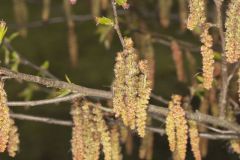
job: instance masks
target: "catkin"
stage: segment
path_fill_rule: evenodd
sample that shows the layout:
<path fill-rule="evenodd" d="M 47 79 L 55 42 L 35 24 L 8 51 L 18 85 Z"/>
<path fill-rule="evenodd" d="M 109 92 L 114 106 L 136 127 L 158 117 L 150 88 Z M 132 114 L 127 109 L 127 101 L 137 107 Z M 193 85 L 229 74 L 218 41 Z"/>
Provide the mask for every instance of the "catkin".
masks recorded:
<path fill-rule="evenodd" d="M 79 101 L 75 100 L 73 105 L 72 106 L 71 112 L 73 120 L 72 138 L 71 142 L 72 146 L 72 148 L 73 160 L 82 160 L 84 156 L 83 136 L 83 128 L 82 111 L 80 107 Z"/>
<path fill-rule="evenodd" d="M 189 126 L 189 133 L 191 146 L 193 154 L 195 158 L 195 160 L 201 160 L 201 155 L 199 145 L 200 145 L 199 142 L 200 144 L 200 139 L 199 135 L 196 121 L 191 121 L 193 120 L 189 121 L 188 120 Z"/>
<path fill-rule="evenodd" d="M 105 121 L 104 121 L 102 112 L 99 108 L 99 104 L 93 109 L 93 113 L 95 114 L 95 119 L 97 127 L 97 131 L 99 132 L 102 146 L 103 146 L 104 158 L 106 160 L 111 160 L 112 154 L 112 150 L 110 133 L 107 126 Z"/>
<path fill-rule="evenodd" d="M 148 66 L 146 61 L 139 61 L 136 51 L 133 47 L 133 43 L 131 39 L 125 39 L 125 46 L 124 51 L 117 54 L 116 62 L 114 70 L 115 74 L 115 79 L 113 83 L 113 91 L 114 95 L 113 100 L 113 109 L 117 117 L 121 116 L 124 124 L 134 130 L 137 126 L 138 133 L 142 138 L 145 134 L 145 129 L 147 113 L 146 112 L 148 101 L 150 96 L 151 88 L 151 84 L 149 78 L 149 71 Z"/>
<path fill-rule="evenodd" d="M 112 155 L 112 160 L 122 160 L 121 149 L 120 143 L 120 139 L 119 139 L 120 137 L 118 127 L 117 125 L 114 125 L 111 130 L 111 139 Z"/>
<path fill-rule="evenodd" d="M 1 80 L 0 85 L 0 117 L 0 152 L 4 152 L 7 146 L 8 141 L 9 137 L 9 133 L 11 126 L 10 122 L 10 118 L 9 109 L 7 105 L 7 97 L 6 93 L 4 89 L 4 84 Z"/>
<path fill-rule="evenodd" d="M 20 144 L 18 129 L 16 125 L 15 124 L 13 119 L 10 120 L 10 125 L 9 138 L 7 147 L 8 153 L 10 157 L 15 157 L 17 151 L 19 151 L 19 142 Z"/>
<path fill-rule="evenodd" d="M 239 60 L 240 56 L 240 20 L 239 18 L 240 14 L 239 9 L 240 11 L 240 1 L 238 0 L 231 0 L 229 7 L 227 11 L 227 16 L 225 25 L 226 29 L 225 39 L 226 43 L 225 50 L 226 50 L 226 54 L 227 62 L 232 63 L 236 62 Z"/>
<path fill-rule="evenodd" d="M 208 33 L 209 27 L 210 26 L 206 25 L 203 27 L 203 31 L 201 35 L 201 42 L 204 44 L 201 47 L 201 52 L 203 60 L 202 59 L 203 67 L 203 84 L 204 88 L 209 89 L 212 87 L 213 80 L 214 64 L 214 54 L 212 49 L 213 41 L 213 40 L 210 34 Z"/>
<path fill-rule="evenodd" d="M 165 28 L 169 26 L 170 22 L 170 17 L 172 5 L 173 4 L 172 0 L 158 0 L 159 9 L 159 13 L 160 23 L 164 28 L 165 26 Z"/>
<path fill-rule="evenodd" d="M 233 151 L 234 152 L 238 154 L 240 154 L 240 141 L 238 140 L 231 140 L 230 142 L 230 146 Z"/>
<path fill-rule="evenodd" d="M 194 30 L 194 28 L 198 27 L 205 23 L 206 19 L 205 7 L 206 3 L 205 5 L 205 0 L 190 0 L 189 3 L 190 12 L 189 15 L 187 23 L 187 28 L 190 30 Z"/>
<path fill-rule="evenodd" d="M 172 41 L 171 44 L 172 56 L 176 67 L 177 77 L 179 81 L 184 82 L 186 80 L 184 68 L 183 61 L 182 51 L 181 51 L 180 47 L 176 41 Z"/>
<path fill-rule="evenodd" d="M 184 160 L 186 156 L 187 138 L 188 138 L 187 133 L 188 129 L 187 122 L 185 116 L 185 112 L 181 106 L 181 96 L 177 95 L 173 95 L 172 97 L 172 101 L 169 102 L 169 112 L 166 121 L 166 133 L 168 137 L 170 149 L 173 152 L 177 151 L 178 157 L 181 159 L 179 160 Z"/>

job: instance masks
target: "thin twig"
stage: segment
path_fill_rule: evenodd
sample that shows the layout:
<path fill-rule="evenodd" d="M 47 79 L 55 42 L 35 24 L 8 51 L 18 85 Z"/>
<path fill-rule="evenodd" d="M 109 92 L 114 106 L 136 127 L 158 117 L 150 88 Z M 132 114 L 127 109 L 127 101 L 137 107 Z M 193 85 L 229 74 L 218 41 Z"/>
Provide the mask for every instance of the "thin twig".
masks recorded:
<path fill-rule="evenodd" d="M 221 8 L 222 6 L 222 1 L 220 0 L 214 0 L 215 5 L 216 7 L 217 17 L 219 32 L 221 41 L 222 51 L 222 66 L 221 70 L 222 76 L 222 83 L 220 95 L 219 100 L 220 112 L 219 116 L 222 118 L 226 117 L 225 116 L 227 103 L 227 99 L 228 87 L 229 86 L 228 81 L 228 71 L 226 59 L 225 48 L 225 40 L 223 27 L 222 16 Z"/>
<path fill-rule="evenodd" d="M 41 117 L 29 115 L 22 114 L 16 113 L 11 113 L 11 117 L 15 119 L 29 121 L 35 122 L 39 122 L 48 124 L 64 126 L 71 126 L 73 125 L 72 121 L 66 120 L 61 120 L 53 118 L 45 117 Z M 200 133 L 200 136 L 206 138 L 214 140 L 221 139 L 238 139 L 239 137 L 238 135 L 230 134 L 220 134 L 204 133 Z M 162 134 L 160 135 L 165 135 L 165 130 L 160 128 L 148 127 L 147 128 L 148 130 L 154 132 Z"/>
<path fill-rule="evenodd" d="M 27 74 L 16 72 L 11 71 L 5 68 L 0 67 L 0 74 L 4 76 L 8 76 L 19 80 L 23 80 L 40 84 L 44 85 L 48 87 L 51 87 L 63 89 L 68 89 L 73 92 L 81 93 L 84 96 L 101 97 L 99 98 L 111 99 L 112 97 L 112 92 L 84 87 L 74 84 L 61 81 L 47 78 L 42 78 L 38 76 L 35 76 Z M 210 124 L 228 129 L 235 131 L 240 134 L 240 126 L 231 123 L 231 122 L 208 115 L 197 112 L 195 113 L 186 112 L 186 117 L 189 119 L 195 120 L 199 122 Z M 148 108 L 149 108 L 147 112 L 156 114 L 160 116 L 167 116 L 168 112 L 168 109 L 166 108 L 153 105 L 150 104 Z"/>
<path fill-rule="evenodd" d="M 124 49 L 125 45 L 124 40 L 122 34 L 120 30 L 118 19 L 118 15 L 116 7 L 116 3 L 115 0 L 111 0 L 112 4 L 113 11 L 114 17 L 114 28 L 116 31 L 120 40 L 121 44 L 123 47 Z"/>

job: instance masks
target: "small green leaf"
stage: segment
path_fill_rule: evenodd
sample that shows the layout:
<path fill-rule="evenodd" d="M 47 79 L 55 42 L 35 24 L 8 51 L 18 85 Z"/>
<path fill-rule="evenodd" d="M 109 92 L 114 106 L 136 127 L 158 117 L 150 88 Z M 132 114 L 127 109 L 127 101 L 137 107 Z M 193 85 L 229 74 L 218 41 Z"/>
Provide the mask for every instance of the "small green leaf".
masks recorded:
<path fill-rule="evenodd" d="M 4 21 L 0 21 L 0 44 L 1 44 L 4 37 L 7 31 L 6 23 Z"/>
<path fill-rule="evenodd" d="M 71 93 L 72 92 L 68 89 L 62 89 L 57 92 L 57 97 L 63 97 Z"/>
<path fill-rule="evenodd" d="M 116 0 L 116 3 L 121 6 L 127 3 L 127 0 Z"/>
<path fill-rule="evenodd" d="M 47 70 L 49 67 L 49 61 L 44 61 L 44 62 L 40 67 L 45 70 Z"/>
<path fill-rule="evenodd" d="M 13 33 L 9 36 L 8 36 L 7 40 L 9 41 L 7 42 L 10 42 L 19 36 L 19 32 L 15 32 Z"/>
<path fill-rule="evenodd" d="M 222 56 L 221 57 L 221 53 L 215 51 L 214 54 L 214 59 L 217 60 L 221 60 Z"/>
<path fill-rule="evenodd" d="M 71 81 L 67 75 L 65 73 L 65 77 L 67 81 L 67 82 L 71 84 Z"/>
<path fill-rule="evenodd" d="M 96 17 L 96 21 L 97 25 L 100 24 L 104 25 L 113 26 L 114 25 L 113 20 L 109 19 L 111 18 L 103 17 Z"/>
<path fill-rule="evenodd" d="M 20 59 L 18 54 L 15 52 L 10 53 L 12 54 L 11 62 L 12 61 L 13 62 L 11 68 L 13 71 L 18 71 L 18 67 L 20 63 Z"/>
<path fill-rule="evenodd" d="M 196 81 L 197 79 L 198 83 L 203 83 L 203 77 L 201 76 L 196 76 Z"/>
<path fill-rule="evenodd" d="M 3 45 L 4 55 L 4 62 L 7 66 L 9 64 L 10 60 L 10 51 L 4 46 Z"/>

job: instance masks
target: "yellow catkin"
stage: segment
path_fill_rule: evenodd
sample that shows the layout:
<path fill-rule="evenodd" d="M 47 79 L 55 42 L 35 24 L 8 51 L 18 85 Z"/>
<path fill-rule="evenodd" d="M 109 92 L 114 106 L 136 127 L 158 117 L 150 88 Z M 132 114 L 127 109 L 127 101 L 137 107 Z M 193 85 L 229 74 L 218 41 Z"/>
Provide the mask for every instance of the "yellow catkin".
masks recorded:
<path fill-rule="evenodd" d="M 182 51 L 181 51 L 180 47 L 176 41 L 172 41 L 171 44 L 172 56 L 176 67 L 177 77 L 179 81 L 184 82 L 186 80 L 184 68 L 183 61 Z"/>
<path fill-rule="evenodd" d="M 205 0 L 190 0 L 189 3 L 190 12 L 189 15 L 187 23 L 187 28 L 190 30 L 194 30 L 195 27 L 198 27 L 205 23 L 206 19 L 205 6 Z"/>
<path fill-rule="evenodd" d="M 100 137 L 97 130 L 97 126 L 95 122 L 92 120 L 95 118 L 90 109 L 90 105 L 93 105 L 88 102 L 84 101 L 82 106 L 83 114 L 82 119 L 83 117 L 83 125 L 84 127 L 83 132 L 83 136 L 84 142 L 83 140 L 84 148 L 84 159 L 86 160 L 90 160 L 98 158 L 99 149 L 100 141 Z"/>
<path fill-rule="evenodd" d="M 200 146 L 200 139 L 199 135 L 196 121 L 188 121 L 189 125 L 189 133 L 191 146 L 193 154 L 195 158 L 195 160 L 201 160 L 202 158 L 201 159 Z"/>
<path fill-rule="evenodd" d="M 240 67 L 238 70 L 238 99 L 240 103 Z"/>
<path fill-rule="evenodd" d="M 233 63 L 238 61 L 240 57 L 240 20 L 239 18 L 240 14 L 239 9 L 240 11 L 240 1 L 238 0 L 231 0 L 227 13 L 226 24 L 225 22 L 226 31 L 225 42 L 226 40 L 226 45 L 225 47 L 227 60 L 229 63 Z"/>
<path fill-rule="evenodd" d="M 181 27 L 181 30 L 185 30 L 186 28 L 186 23 L 188 14 L 187 11 L 188 0 L 178 0 L 179 6 L 179 15 Z"/>
<path fill-rule="evenodd" d="M 16 22 L 19 28 L 19 32 L 21 36 L 25 37 L 27 34 L 27 29 L 26 27 L 28 19 L 28 12 L 26 2 L 25 0 L 13 0 L 13 4 L 15 16 Z"/>
<path fill-rule="evenodd" d="M 10 125 L 10 118 L 9 109 L 7 105 L 7 97 L 6 93 L 4 89 L 4 84 L 1 80 L 0 85 L 0 117 L 0 152 L 4 152 L 7 146 L 8 141 L 9 137 Z"/>
<path fill-rule="evenodd" d="M 120 141 L 120 137 L 118 127 L 117 125 L 114 125 L 111 130 L 111 138 L 112 154 L 112 160 L 122 160 L 121 150 Z"/>
<path fill-rule="evenodd" d="M 50 10 L 51 0 L 43 0 L 43 4 L 42 15 L 42 19 L 44 22 L 48 21 L 50 13 Z"/>
<path fill-rule="evenodd" d="M 146 111 L 150 96 L 149 98 L 149 96 L 151 92 L 151 84 L 149 80 L 148 79 L 149 71 L 147 63 L 147 61 L 140 61 L 139 64 L 140 71 L 141 73 L 139 77 L 138 90 L 138 101 L 136 110 L 136 114 L 137 120 L 136 119 L 138 134 L 142 137 L 144 137 L 145 133 L 145 129 L 147 117 L 147 111 Z"/>
<path fill-rule="evenodd" d="M 80 107 L 79 101 L 77 100 L 75 100 L 73 105 L 72 106 L 71 112 L 73 120 L 72 137 L 71 144 L 72 148 L 73 160 L 82 160 L 84 156 L 84 152 L 83 137 L 83 130 L 82 109 Z"/>
<path fill-rule="evenodd" d="M 177 95 L 173 95 L 172 97 L 172 101 L 169 102 L 169 112 L 166 121 L 166 133 L 168 137 L 170 149 L 173 152 L 177 151 L 178 156 L 180 160 L 184 160 L 186 156 L 187 140 L 188 136 L 187 133 L 188 129 L 187 122 L 185 116 L 185 112 L 181 106 L 181 96 Z"/>
<path fill-rule="evenodd" d="M 18 150 L 19 152 L 19 142 L 20 144 L 18 129 L 16 125 L 15 124 L 13 119 L 11 119 L 10 122 L 11 125 L 9 133 L 9 137 L 8 144 L 7 148 L 9 156 L 11 157 L 15 157 L 15 156 L 17 152 Z"/>
<path fill-rule="evenodd" d="M 231 140 L 230 142 L 230 146 L 233 151 L 234 152 L 238 154 L 240 154 L 240 141 L 238 140 Z"/>
<path fill-rule="evenodd" d="M 71 65 L 75 68 L 78 63 L 78 48 L 77 37 L 75 29 L 75 25 L 71 9 L 71 6 L 69 0 L 64 0 L 63 3 L 64 10 L 67 22 L 68 30 L 68 42 L 69 50 Z"/>
<path fill-rule="evenodd" d="M 149 78 L 149 72 L 147 68 L 147 64 L 145 61 L 139 62 L 136 50 L 133 47 L 133 43 L 131 39 L 127 38 L 125 41 L 125 46 L 123 52 L 118 53 L 114 70 L 115 72 L 115 79 L 113 85 L 113 91 L 114 95 L 113 100 L 113 109 L 117 117 L 119 116 L 123 119 L 123 123 L 133 129 L 137 127 L 139 135 L 143 137 L 145 133 L 146 113 L 147 106 L 150 95 L 151 88 L 149 87 L 151 86 Z"/>
<path fill-rule="evenodd" d="M 214 54 L 212 48 L 213 43 L 213 39 L 212 39 L 211 35 L 209 35 L 208 31 L 209 27 L 210 26 L 206 25 L 203 27 L 203 31 L 201 35 L 201 42 L 204 44 L 201 47 L 201 52 L 203 60 L 202 59 L 203 67 L 203 84 L 204 88 L 209 89 L 212 87 L 213 80 L 214 64 Z"/>
<path fill-rule="evenodd" d="M 103 118 L 103 114 L 99 107 L 100 106 L 99 104 L 93 109 L 93 113 L 95 114 L 95 119 L 97 127 L 97 131 L 99 132 L 100 138 L 102 140 L 100 140 L 103 147 L 104 157 L 105 160 L 111 160 L 112 156 L 112 150 L 110 133 L 106 124 L 105 120 Z"/>
<path fill-rule="evenodd" d="M 173 4 L 172 0 L 158 0 L 159 10 L 159 15 L 160 23 L 164 28 L 165 26 L 165 28 L 169 26 L 170 22 L 170 17 L 172 5 Z"/>
<path fill-rule="evenodd" d="M 139 150 L 139 158 L 142 159 L 148 160 L 152 160 L 153 152 L 153 148 L 154 136 L 152 132 L 148 131 L 146 131 L 146 136 L 141 140 L 141 144 Z M 150 125 L 152 121 L 150 116 L 149 118 L 148 116 L 147 124 Z"/>
<path fill-rule="evenodd" d="M 174 152 L 176 147 L 176 138 L 175 133 L 176 135 L 174 119 L 172 111 L 169 111 L 168 115 L 166 119 L 166 134 L 168 138 L 169 146 L 171 151 Z"/>
<path fill-rule="evenodd" d="M 125 66 L 125 57 L 123 53 L 121 52 L 120 51 L 117 55 L 116 59 L 116 63 L 114 68 L 115 76 L 115 80 L 113 83 L 113 89 L 114 93 L 113 102 L 113 110 L 116 114 L 116 117 L 118 117 L 121 115 L 123 122 L 126 126 L 128 126 L 128 122 L 126 106 L 124 102 L 125 90 L 125 71 L 126 73 Z"/>
<path fill-rule="evenodd" d="M 125 75 L 125 79 L 126 89 L 125 88 L 126 93 L 125 102 L 127 106 L 128 110 L 127 113 L 129 125 L 131 129 L 135 129 L 136 112 L 136 108 L 138 104 L 137 101 L 137 96 L 138 90 L 137 92 L 138 86 L 138 80 L 139 70 L 137 60 L 138 62 L 138 57 L 134 48 L 133 47 L 133 43 L 131 39 L 125 39 L 125 42 L 126 46 L 124 52 L 125 55 L 126 53 L 126 68 L 125 68 L 127 71 Z"/>

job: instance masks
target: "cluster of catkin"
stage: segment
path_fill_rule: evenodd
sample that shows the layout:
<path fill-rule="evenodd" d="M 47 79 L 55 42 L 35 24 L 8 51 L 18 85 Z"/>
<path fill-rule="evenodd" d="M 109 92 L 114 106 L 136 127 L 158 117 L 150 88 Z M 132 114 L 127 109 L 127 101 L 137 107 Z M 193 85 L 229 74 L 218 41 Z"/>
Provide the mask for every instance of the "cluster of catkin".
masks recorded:
<path fill-rule="evenodd" d="M 115 79 L 113 83 L 113 109 L 117 117 L 121 116 L 124 124 L 132 129 L 137 128 L 138 134 L 143 138 L 145 134 L 145 128 L 147 116 L 147 111 L 146 111 L 151 91 L 151 83 L 149 79 L 149 73 L 147 61 L 139 61 L 138 56 L 136 51 L 133 47 L 133 41 L 129 38 L 125 38 L 125 47 L 123 51 L 117 54 L 116 62 L 114 70 L 115 72 Z"/>
<path fill-rule="evenodd" d="M 213 39 L 211 35 L 209 33 L 209 24 L 206 23 L 206 15 L 205 8 L 206 4 L 204 3 L 207 1 L 203 0 L 190 0 L 189 4 L 190 12 L 188 19 L 187 26 L 187 27 L 189 30 L 193 30 L 197 27 L 201 28 L 201 40 L 202 44 L 203 44 L 201 48 L 201 52 L 203 59 L 203 84 L 204 88 L 209 89 L 212 87 L 213 80 L 214 62 L 214 53 L 212 49 L 213 43 Z"/>
<path fill-rule="evenodd" d="M 7 149 L 9 156 L 14 157 L 15 157 L 17 150 L 18 152 L 19 140 L 19 136 L 17 127 L 14 125 L 14 121 L 10 118 L 9 109 L 7 105 L 7 97 L 6 93 L 4 89 L 4 84 L 1 80 L 0 85 L 0 125 L 0 153 L 5 151 Z"/>
<path fill-rule="evenodd" d="M 230 63 L 233 63 L 238 61 L 240 57 L 240 20 L 239 18 L 240 14 L 239 9 L 240 11 L 240 1 L 238 0 L 231 0 L 227 13 L 226 24 L 225 22 L 226 31 L 225 38 L 226 44 L 225 48 L 227 61 Z"/>
<path fill-rule="evenodd" d="M 168 137 L 169 144 L 170 150 L 174 153 L 175 157 L 179 157 L 176 159 L 183 160 L 184 160 L 186 156 L 187 146 L 188 132 L 189 130 L 190 139 L 193 153 L 196 160 L 201 160 L 201 156 L 199 148 L 199 138 L 197 126 L 196 122 L 192 121 L 189 122 L 189 128 L 187 122 L 187 121 L 185 117 L 185 112 L 183 108 L 181 106 L 181 101 L 182 97 L 178 95 L 174 95 L 173 94 L 172 99 L 169 103 L 169 112 L 166 119 L 166 133 Z"/>
<path fill-rule="evenodd" d="M 110 132 L 106 123 L 103 117 L 103 114 L 99 107 L 100 107 L 100 104 L 94 104 L 87 101 L 83 101 L 75 100 L 72 106 L 71 114 L 73 118 L 72 141 L 71 139 L 72 148 L 73 160 L 98 160 L 100 155 L 100 148 L 102 148 L 104 155 L 104 160 L 113 160 L 111 159 L 121 160 L 120 148 L 118 135 L 116 133 L 117 128 L 113 128 L 111 132 Z"/>

